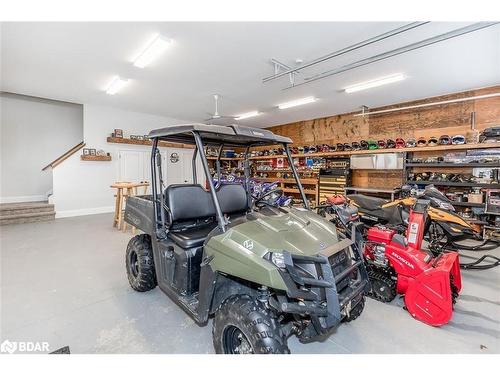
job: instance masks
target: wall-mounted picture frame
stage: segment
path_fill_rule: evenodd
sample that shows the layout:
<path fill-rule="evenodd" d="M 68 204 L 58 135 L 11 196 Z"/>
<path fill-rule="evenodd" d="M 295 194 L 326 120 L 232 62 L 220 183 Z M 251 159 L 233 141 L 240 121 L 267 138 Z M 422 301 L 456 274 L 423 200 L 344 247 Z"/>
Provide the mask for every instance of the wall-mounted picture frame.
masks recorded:
<path fill-rule="evenodd" d="M 86 156 L 90 155 L 90 149 L 86 148 L 83 148 L 83 155 Z"/>
<path fill-rule="evenodd" d="M 89 149 L 90 151 L 90 156 L 96 156 L 96 149 Z"/>
<path fill-rule="evenodd" d="M 123 138 L 123 130 L 121 129 L 114 129 L 114 137 L 119 138 Z"/>

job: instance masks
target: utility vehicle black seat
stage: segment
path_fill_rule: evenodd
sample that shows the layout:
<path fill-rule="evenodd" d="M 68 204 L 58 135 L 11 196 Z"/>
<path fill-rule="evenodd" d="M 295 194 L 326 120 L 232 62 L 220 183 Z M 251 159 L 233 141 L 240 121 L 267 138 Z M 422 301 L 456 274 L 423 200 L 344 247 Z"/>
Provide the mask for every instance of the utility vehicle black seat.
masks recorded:
<path fill-rule="evenodd" d="M 183 248 L 189 248 L 201 246 L 210 232 L 217 226 L 216 212 L 210 192 L 203 189 L 201 185 L 193 184 L 177 184 L 168 186 L 165 192 L 165 203 L 170 211 L 170 220 L 171 220 L 168 237 Z M 245 214 L 248 208 L 246 192 L 242 185 L 238 184 L 227 184 L 220 187 L 217 192 L 218 199 L 223 213 L 232 217 L 233 216 Z"/>

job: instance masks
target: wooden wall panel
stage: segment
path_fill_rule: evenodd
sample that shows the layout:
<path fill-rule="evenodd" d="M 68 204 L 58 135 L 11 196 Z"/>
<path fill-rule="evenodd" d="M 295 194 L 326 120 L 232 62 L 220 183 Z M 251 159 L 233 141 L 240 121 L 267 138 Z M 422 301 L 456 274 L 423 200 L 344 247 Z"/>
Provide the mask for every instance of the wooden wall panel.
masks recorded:
<path fill-rule="evenodd" d="M 270 127 L 269 130 L 292 139 L 296 145 L 307 145 L 327 143 L 331 144 L 371 139 L 375 140 L 402 137 L 406 139 L 412 137 L 417 139 L 422 136 L 428 138 L 432 136 L 438 137 L 444 134 L 451 136 L 458 134 L 465 135 L 470 128 L 471 113 L 475 111 L 477 129 L 482 130 L 488 127 L 500 124 L 500 97 L 449 104 L 362 117 L 349 113 Z M 353 171 L 353 182 L 354 186 L 373 187 L 394 187 L 400 185 L 402 180 L 400 173 L 373 171 Z M 500 85 L 492 87 L 430 98 L 416 101 L 378 108 L 372 108 L 373 111 L 398 107 L 481 95 L 500 92 Z"/>

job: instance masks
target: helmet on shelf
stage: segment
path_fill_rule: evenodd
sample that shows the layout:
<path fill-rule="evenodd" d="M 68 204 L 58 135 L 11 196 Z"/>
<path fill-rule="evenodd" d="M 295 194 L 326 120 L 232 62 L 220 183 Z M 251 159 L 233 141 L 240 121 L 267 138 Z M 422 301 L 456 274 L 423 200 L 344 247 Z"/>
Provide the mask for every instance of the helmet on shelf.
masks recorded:
<path fill-rule="evenodd" d="M 452 144 L 454 145 L 458 145 L 465 144 L 466 142 L 465 137 L 462 135 L 456 135 L 452 137 Z"/>
<path fill-rule="evenodd" d="M 396 144 L 394 140 L 390 139 L 388 139 L 387 142 L 387 148 L 395 148 L 396 146 Z"/>
<path fill-rule="evenodd" d="M 383 148 L 387 148 L 387 145 L 385 140 L 378 140 L 377 142 L 378 148 L 385 149 Z"/>
<path fill-rule="evenodd" d="M 337 151 L 344 151 L 344 144 L 340 143 L 337 143 L 336 148 Z"/>
<path fill-rule="evenodd" d="M 403 138 L 396 138 L 395 145 L 396 148 L 404 148 L 406 145 L 406 143 Z"/>
<path fill-rule="evenodd" d="M 360 150 L 361 148 L 359 143 L 355 141 L 354 142 L 353 141 L 351 145 L 352 149 L 353 150 Z"/>
<path fill-rule="evenodd" d="M 441 135 L 439 139 L 439 144 L 442 145 L 449 145 L 453 142 L 452 141 L 450 137 L 451 136 L 445 135 Z"/>
<path fill-rule="evenodd" d="M 437 146 L 438 144 L 438 139 L 435 137 L 430 137 L 427 143 L 429 147 L 430 146 Z"/>
<path fill-rule="evenodd" d="M 417 147 L 425 147 L 427 144 L 427 139 L 426 141 L 425 137 L 420 137 L 417 142 Z"/>
<path fill-rule="evenodd" d="M 411 148 L 416 147 L 417 143 L 415 139 L 413 138 L 409 138 L 406 142 L 406 147 Z"/>
<path fill-rule="evenodd" d="M 378 145 L 377 142 L 373 140 L 369 140 L 368 143 L 368 149 L 372 150 L 377 149 L 378 149 Z"/>
<path fill-rule="evenodd" d="M 363 140 L 361 140 L 360 143 L 360 148 L 363 150 L 367 150 L 369 149 L 369 145 L 367 141 Z"/>

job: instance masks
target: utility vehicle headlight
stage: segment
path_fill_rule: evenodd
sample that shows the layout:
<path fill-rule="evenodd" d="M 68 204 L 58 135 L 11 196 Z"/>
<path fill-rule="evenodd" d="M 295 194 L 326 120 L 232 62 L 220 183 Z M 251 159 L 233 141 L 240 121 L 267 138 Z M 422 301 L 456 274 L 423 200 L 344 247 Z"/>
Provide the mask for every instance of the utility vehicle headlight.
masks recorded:
<path fill-rule="evenodd" d="M 285 264 L 284 255 L 281 253 L 272 253 L 271 256 L 271 260 L 273 264 L 277 267 L 282 269 L 286 268 Z"/>

